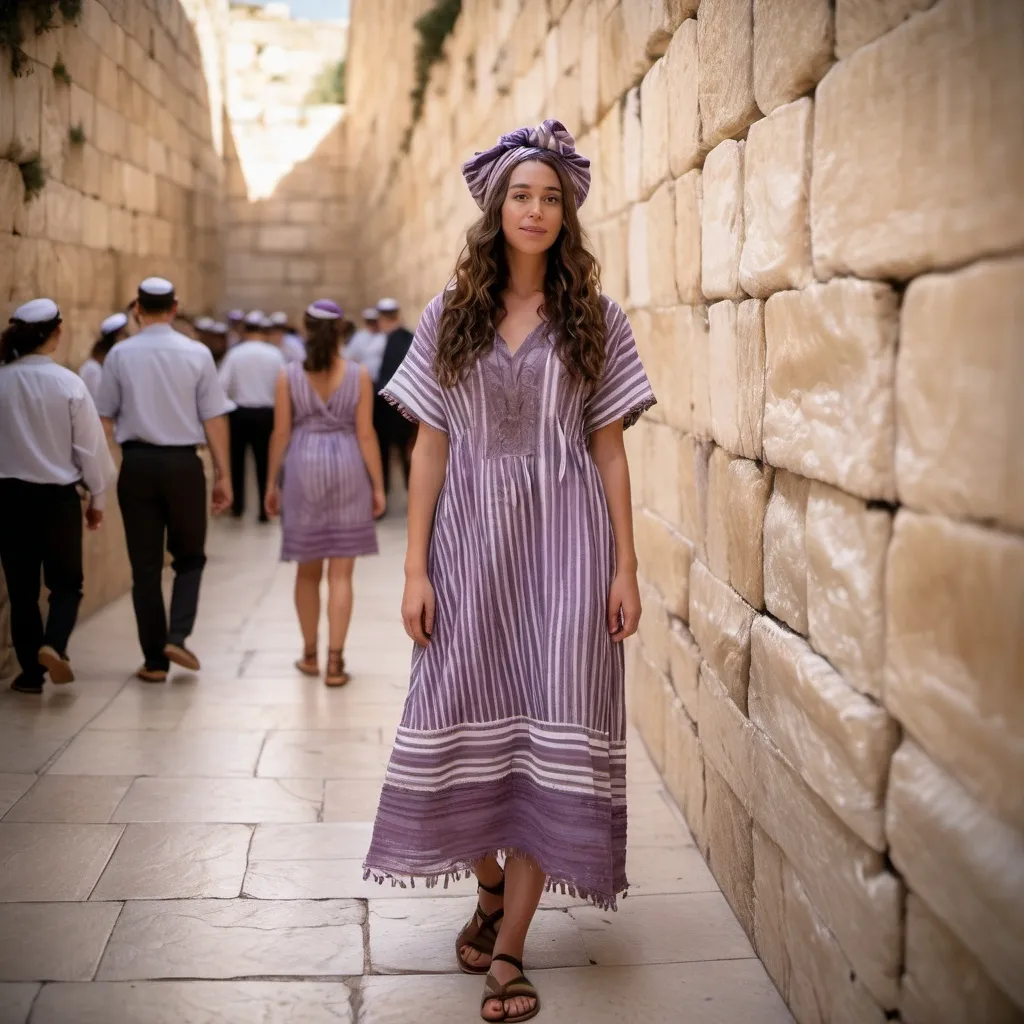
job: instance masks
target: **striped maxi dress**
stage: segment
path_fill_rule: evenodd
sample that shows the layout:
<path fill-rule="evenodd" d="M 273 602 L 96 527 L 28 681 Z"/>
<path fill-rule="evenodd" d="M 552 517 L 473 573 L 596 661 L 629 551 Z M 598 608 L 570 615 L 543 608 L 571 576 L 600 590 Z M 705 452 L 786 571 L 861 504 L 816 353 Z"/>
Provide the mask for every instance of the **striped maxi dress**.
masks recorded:
<path fill-rule="evenodd" d="M 626 770 L 623 648 L 609 637 L 606 602 L 614 570 L 614 545 L 603 485 L 586 443 L 589 433 L 620 419 L 629 427 L 655 400 L 626 317 L 618 305 L 602 297 L 607 333 L 606 367 L 596 387 L 572 379 L 557 356 L 546 324 L 535 329 L 513 355 L 498 332 L 493 347 L 453 389 L 440 388 L 433 370 L 437 326 L 444 302 L 441 294 L 426 307 L 407 358 L 382 394 L 407 416 L 449 434 L 449 458 L 429 546 L 428 571 L 437 601 L 431 645 L 414 649 L 410 687 L 385 780 L 363 877 L 404 885 L 422 877 L 428 887 L 461 875 L 486 854 L 531 856 L 548 875 L 548 888 L 557 886 L 611 910 L 626 887 Z"/>

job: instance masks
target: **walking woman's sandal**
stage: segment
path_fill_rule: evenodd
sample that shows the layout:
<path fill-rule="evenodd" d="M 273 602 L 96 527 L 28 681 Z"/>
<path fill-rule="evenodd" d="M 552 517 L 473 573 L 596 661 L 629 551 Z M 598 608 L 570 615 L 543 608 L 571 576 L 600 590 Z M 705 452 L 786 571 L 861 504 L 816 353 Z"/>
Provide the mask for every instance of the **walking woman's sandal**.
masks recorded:
<path fill-rule="evenodd" d="M 510 963 L 521 975 L 502 986 L 489 972 L 485 982 L 484 994 L 481 1003 L 481 1018 L 486 1021 L 501 1021 L 505 1024 L 520 1024 L 537 1016 L 540 1011 L 540 1001 L 537 991 L 523 972 L 522 962 L 509 955 L 500 953 L 493 956 L 492 962 L 501 961 Z M 506 1014 L 499 1018 L 483 1017 L 483 1011 L 488 1002 L 495 1000 L 503 1004 L 507 1001 L 519 997 L 535 1000 L 531 1009 L 521 1014 L 511 1015 Z"/>
<path fill-rule="evenodd" d="M 486 914 L 478 901 L 477 907 L 472 917 L 459 934 L 455 946 L 456 956 L 461 972 L 482 976 L 490 970 L 490 964 L 475 964 L 467 961 L 462 954 L 463 947 L 468 947 L 489 958 L 492 954 L 497 937 L 496 926 L 503 916 L 504 912 L 503 908 L 499 908 L 490 914 Z M 478 883 L 478 889 L 499 897 L 504 893 L 505 880 L 504 876 L 496 886 L 488 886 Z"/>
<path fill-rule="evenodd" d="M 314 677 L 319 675 L 319 671 L 316 646 L 304 649 L 302 658 L 294 663 L 299 672 L 305 675 Z"/>
<path fill-rule="evenodd" d="M 350 680 L 349 674 L 345 671 L 343 650 L 328 650 L 328 662 L 324 680 L 325 684 L 330 687 L 336 687 L 344 685 Z"/>

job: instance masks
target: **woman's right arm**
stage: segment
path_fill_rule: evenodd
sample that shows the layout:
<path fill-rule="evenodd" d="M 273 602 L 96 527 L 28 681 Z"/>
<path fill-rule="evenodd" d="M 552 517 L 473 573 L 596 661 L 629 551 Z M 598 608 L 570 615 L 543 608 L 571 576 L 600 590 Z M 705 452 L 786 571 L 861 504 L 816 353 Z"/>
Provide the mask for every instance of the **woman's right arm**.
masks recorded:
<path fill-rule="evenodd" d="M 449 439 L 446 433 L 421 422 L 412 455 L 407 522 L 406 584 L 402 608 L 403 621 L 408 635 L 420 646 L 428 646 L 433 627 L 435 605 L 433 589 L 427 575 L 428 552 L 436 507 L 445 478 L 449 451 Z"/>
<path fill-rule="evenodd" d="M 278 482 L 284 455 L 290 440 L 292 424 L 292 412 L 289 381 L 287 371 L 282 370 L 278 376 L 275 387 L 274 425 L 269 448 L 266 500 L 266 510 L 269 515 L 276 515 L 279 511 Z"/>
<path fill-rule="evenodd" d="M 373 382 L 366 368 L 360 367 L 359 372 L 360 395 L 356 411 L 356 434 L 362 457 L 370 477 L 373 490 L 373 510 L 375 516 L 383 515 L 386 505 L 386 498 L 383 482 L 383 472 L 380 446 L 373 423 L 374 389 Z"/>

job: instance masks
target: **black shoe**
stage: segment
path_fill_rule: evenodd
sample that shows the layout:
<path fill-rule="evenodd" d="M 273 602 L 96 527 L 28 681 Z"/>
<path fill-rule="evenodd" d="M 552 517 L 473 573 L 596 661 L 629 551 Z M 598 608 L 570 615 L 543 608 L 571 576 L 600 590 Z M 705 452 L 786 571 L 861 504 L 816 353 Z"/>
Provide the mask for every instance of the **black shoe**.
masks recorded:
<path fill-rule="evenodd" d="M 258 517 L 258 523 L 265 524 L 271 522 L 267 515 L 263 514 Z"/>
<path fill-rule="evenodd" d="M 11 684 L 10 688 L 15 691 L 30 694 L 41 694 L 43 690 L 43 681 L 30 679 L 22 674 L 17 677 Z"/>

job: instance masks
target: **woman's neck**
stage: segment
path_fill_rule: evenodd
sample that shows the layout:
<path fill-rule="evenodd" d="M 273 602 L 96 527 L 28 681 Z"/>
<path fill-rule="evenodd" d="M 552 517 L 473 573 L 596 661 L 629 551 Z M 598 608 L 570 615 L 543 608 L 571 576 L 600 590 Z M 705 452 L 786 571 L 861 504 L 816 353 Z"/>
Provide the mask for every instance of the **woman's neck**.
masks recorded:
<path fill-rule="evenodd" d="M 544 286 L 547 258 L 546 253 L 528 254 L 514 249 L 510 246 L 506 246 L 506 257 L 509 270 L 509 278 L 506 290 L 515 297 L 525 299 L 544 290 Z"/>

